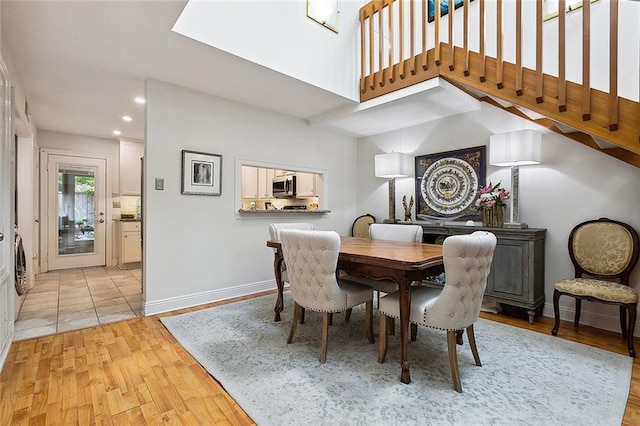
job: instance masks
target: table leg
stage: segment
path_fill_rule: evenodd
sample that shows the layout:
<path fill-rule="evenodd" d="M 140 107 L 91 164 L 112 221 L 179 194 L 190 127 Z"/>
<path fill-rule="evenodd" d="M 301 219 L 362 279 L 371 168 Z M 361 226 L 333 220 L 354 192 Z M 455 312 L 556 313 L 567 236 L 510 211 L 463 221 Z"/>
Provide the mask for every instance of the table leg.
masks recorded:
<path fill-rule="evenodd" d="M 404 280 L 399 285 L 400 289 L 399 291 L 400 295 L 399 299 L 400 321 L 401 349 L 401 382 L 407 384 L 411 383 L 410 370 L 410 365 L 408 359 L 408 343 L 409 321 L 411 302 L 411 295 L 410 291 L 411 281 Z"/>
<path fill-rule="evenodd" d="M 281 320 L 280 314 L 283 309 L 283 291 L 284 285 L 282 279 L 282 272 L 281 267 L 284 259 L 281 250 L 278 248 L 274 257 L 274 274 L 278 292 L 277 297 L 276 303 L 274 309 L 275 314 L 274 317 L 274 321 L 277 322 Z"/>

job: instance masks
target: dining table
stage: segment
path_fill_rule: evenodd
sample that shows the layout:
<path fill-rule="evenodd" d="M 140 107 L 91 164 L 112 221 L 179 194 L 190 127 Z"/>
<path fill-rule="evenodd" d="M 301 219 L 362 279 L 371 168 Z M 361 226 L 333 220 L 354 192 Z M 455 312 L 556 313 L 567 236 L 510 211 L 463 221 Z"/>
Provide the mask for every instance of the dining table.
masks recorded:
<path fill-rule="evenodd" d="M 401 346 L 401 382 L 407 384 L 411 382 L 408 352 L 409 318 L 411 303 L 411 293 L 410 289 L 413 282 L 420 281 L 429 276 L 436 276 L 444 271 L 443 260 L 443 249 L 441 245 L 342 236 L 336 271 L 352 275 L 364 276 L 370 279 L 379 280 L 391 280 L 397 284 L 399 291 L 400 328 Z M 276 304 L 274 310 L 275 314 L 274 321 L 280 321 L 280 313 L 283 309 L 283 298 L 284 284 L 282 280 L 282 264 L 284 260 L 280 241 L 268 240 L 267 246 L 275 249 L 274 264 L 274 271 L 278 292 Z"/>

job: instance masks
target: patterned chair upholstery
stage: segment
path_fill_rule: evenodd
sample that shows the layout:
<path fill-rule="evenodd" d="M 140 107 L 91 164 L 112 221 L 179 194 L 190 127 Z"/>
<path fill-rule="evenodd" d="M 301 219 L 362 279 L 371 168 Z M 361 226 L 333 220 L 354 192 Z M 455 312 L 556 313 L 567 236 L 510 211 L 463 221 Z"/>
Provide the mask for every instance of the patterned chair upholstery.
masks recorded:
<path fill-rule="evenodd" d="M 477 366 L 481 365 L 476 345 L 473 325 L 478 319 L 497 240 L 493 233 L 482 231 L 477 231 L 469 235 L 450 236 L 443 242 L 443 260 L 446 277 L 446 281 L 442 289 L 423 287 L 411 287 L 411 302 L 410 321 L 412 325 L 412 339 L 414 341 L 418 325 L 447 331 L 448 354 L 455 389 L 458 393 L 462 391 L 457 359 L 456 336 L 457 332 L 466 329 L 470 346 Z M 387 317 L 399 318 L 399 292 L 395 291 L 381 298 L 379 305 L 380 314 L 380 333 L 378 362 L 384 362 L 387 350 Z"/>
<path fill-rule="evenodd" d="M 562 280 L 555 284 L 553 297 L 555 321 L 551 334 L 556 335 L 560 324 L 559 305 L 560 296 L 567 295 L 576 299 L 574 323 L 575 328 L 579 326 L 582 300 L 618 305 L 622 337 L 627 339 L 628 349 L 631 358 L 636 356 L 633 339 L 639 297 L 637 292 L 629 286 L 629 277 L 638 260 L 639 250 L 638 233 L 628 224 L 604 218 L 583 222 L 574 227 L 569 236 L 569 254 L 575 270 L 574 278 Z"/>
<path fill-rule="evenodd" d="M 377 221 L 376 220 L 375 217 L 369 214 L 365 214 L 360 216 L 355 219 L 352 225 L 351 232 L 351 236 L 367 238 L 369 235 L 369 226 Z"/>
<path fill-rule="evenodd" d="M 365 328 L 370 343 L 374 343 L 372 323 L 373 299 L 373 292 L 370 287 L 338 278 L 336 273 L 338 257 L 340 249 L 340 237 L 335 231 L 316 231 L 289 229 L 283 229 L 280 235 L 285 262 L 288 266 L 291 291 L 294 301 L 295 308 L 290 333 L 287 340 L 288 344 L 292 342 L 301 313 L 302 308 L 323 313 L 323 320 L 322 343 L 320 361 L 323 365 L 326 361 L 330 314 L 338 312 L 346 311 L 362 303 L 366 303 L 366 315 Z"/>

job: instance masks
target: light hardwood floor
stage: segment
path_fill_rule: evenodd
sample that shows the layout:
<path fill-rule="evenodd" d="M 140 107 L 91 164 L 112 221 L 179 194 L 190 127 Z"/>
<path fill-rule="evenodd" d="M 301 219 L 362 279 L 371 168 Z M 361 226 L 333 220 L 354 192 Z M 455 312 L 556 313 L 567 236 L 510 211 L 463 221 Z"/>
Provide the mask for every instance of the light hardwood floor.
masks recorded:
<path fill-rule="evenodd" d="M 93 424 L 133 425 L 170 423 L 175 424 L 249 425 L 254 423 L 222 388 L 174 339 L 158 320 L 160 316 L 173 315 L 228 303 L 223 302 L 182 310 L 161 315 L 141 318 L 17 342 L 13 344 L 0 377 L 0 425 Z M 563 322 L 559 331 L 559 337 L 622 354 L 627 354 L 626 346 L 620 335 L 584 326 L 576 330 L 571 323 Z M 634 360 L 632 381 L 623 425 L 640 425 L 640 361 Z M 533 326 L 525 320 L 504 315 L 481 313 L 483 318 L 543 333 L 550 333 L 553 321 L 549 318 L 538 318 Z"/>

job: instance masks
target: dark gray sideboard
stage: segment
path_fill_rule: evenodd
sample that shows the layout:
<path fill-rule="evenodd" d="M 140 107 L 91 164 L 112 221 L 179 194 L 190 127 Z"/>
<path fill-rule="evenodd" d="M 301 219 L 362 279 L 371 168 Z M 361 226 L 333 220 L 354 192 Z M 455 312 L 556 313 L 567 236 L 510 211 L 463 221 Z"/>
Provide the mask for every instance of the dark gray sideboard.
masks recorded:
<path fill-rule="evenodd" d="M 478 226 L 450 225 L 436 225 L 414 222 L 413 224 L 422 225 L 424 232 L 423 242 L 440 244 L 447 236 L 454 235 L 468 234 L 478 230 L 484 230 L 494 233 L 497 238 L 497 244 L 485 294 L 485 299 L 503 304 L 527 309 L 529 317 L 529 322 L 533 324 L 536 313 L 545 301 L 544 286 L 544 242 L 546 229 L 530 228 L 523 229 L 511 228 L 489 228 Z"/>

